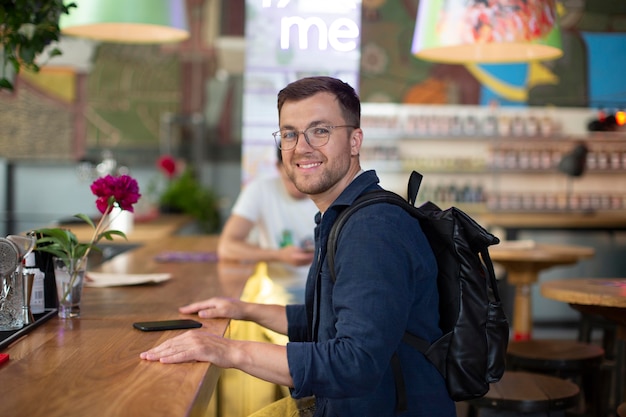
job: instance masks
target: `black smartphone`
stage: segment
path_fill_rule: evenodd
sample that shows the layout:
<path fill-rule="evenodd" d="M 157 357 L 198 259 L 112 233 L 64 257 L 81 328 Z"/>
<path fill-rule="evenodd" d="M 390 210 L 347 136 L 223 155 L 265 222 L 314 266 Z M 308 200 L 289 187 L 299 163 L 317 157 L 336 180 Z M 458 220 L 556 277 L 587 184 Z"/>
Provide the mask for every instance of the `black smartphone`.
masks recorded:
<path fill-rule="evenodd" d="M 197 328 L 202 327 L 202 323 L 194 320 L 188 319 L 177 319 L 175 320 L 152 321 L 148 322 L 139 322 L 133 323 L 133 327 L 142 331 L 158 331 L 169 330 L 186 329 Z"/>

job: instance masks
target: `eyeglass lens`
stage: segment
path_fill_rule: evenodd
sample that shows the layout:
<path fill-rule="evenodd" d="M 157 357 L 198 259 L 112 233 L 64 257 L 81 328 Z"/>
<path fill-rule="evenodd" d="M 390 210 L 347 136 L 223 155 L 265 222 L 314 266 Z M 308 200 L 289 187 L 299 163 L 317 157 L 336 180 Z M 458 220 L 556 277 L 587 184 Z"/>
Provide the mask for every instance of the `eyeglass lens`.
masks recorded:
<path fill-rule="evenodd" d="M 287 130 L 278 132 L 274 135 L 278 146 L 283 150 L 291 149 L 295 147 L 301 133 L 304 134 L 305 139 L 311 147 L 319 147 L 323 146 L 328 142 L 330 135 L 330 128 L 327 127 L 314 126 L 300 132 L 293 130 Z"/>

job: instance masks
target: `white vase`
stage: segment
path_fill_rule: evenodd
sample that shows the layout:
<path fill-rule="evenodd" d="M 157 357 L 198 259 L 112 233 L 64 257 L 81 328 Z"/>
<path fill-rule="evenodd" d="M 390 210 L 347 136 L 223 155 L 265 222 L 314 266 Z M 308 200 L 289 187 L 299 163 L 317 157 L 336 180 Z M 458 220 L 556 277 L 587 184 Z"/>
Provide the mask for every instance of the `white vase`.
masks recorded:
<path fill-rule="evenodd" d="M 132 212 L 126 210 L 122 210 L 118 207 L 114 207 L 109 215 L 110 223 L 108 229 L 111 230 L 118 230 L 126 234 L 126 235 L 130 234 L 133 229 L 134 223 L 134 216 Z"/>

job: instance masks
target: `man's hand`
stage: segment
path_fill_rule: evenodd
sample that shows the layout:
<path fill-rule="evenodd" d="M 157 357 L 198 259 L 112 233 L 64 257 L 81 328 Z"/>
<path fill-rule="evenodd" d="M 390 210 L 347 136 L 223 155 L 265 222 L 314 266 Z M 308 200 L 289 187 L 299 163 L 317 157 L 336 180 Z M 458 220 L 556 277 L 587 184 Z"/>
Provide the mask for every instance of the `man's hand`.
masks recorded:
<path fill-rule="evenodd" d="M 193 303 L 179 308 L 179 313 L 188 314 L 198 313 L 198 316 L 202 318 L 227 318 L 239 320 L 247 320 L 244 316 L 244 308 L 246 303 L 237 299 L 221 297 L 214 297 L 209 299 Z"/>
<path fill-rule="evenodd" d="M 268 343 L 232 340 L 211 333 L 203 329 L 196 329 L 182 334 L 166 341 L 159 345 L 145 352 L 140 353 L 140 358 L 149 361 L 158 361 L 166 364 L 189 362 L 209 362 L 221 368 L 236 368 L 259 378 L 278 384 L 293 387 L 293 381 L 290 375 L 287 359 L 286 347 Z"/>
<path fill-rule="evenodd" d="M 176 363 L 200 361 L 201 362 L 210 362 L 222 368 L 229 368 L 235 366 L 230 355 L 235 351 L 230 346 L 238 342 L 218 336 L 204 330 L 199 330 L 195 331 L 188 331 L 180 335 L 168 340 L 157 346 L 147 351 L 140 354 L 140 358 L 151 361 L 158 361 L 162 363 Z"/>
<path fill-rule="evenodd" d="M 287 246 L 278 250 L 278 257 L 281 262 L 295 266 L 305 266 L 311 264 L 314 256 L 314 252 L 300 248 L 296 246 Z"/>

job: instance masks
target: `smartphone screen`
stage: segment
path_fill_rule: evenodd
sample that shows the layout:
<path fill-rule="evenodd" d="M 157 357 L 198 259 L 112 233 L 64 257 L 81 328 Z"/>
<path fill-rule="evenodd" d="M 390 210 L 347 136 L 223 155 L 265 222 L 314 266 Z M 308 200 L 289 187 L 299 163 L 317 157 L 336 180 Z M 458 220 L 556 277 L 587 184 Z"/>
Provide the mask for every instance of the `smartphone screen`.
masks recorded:
<path fill-rule="evenodd" d="M 154 321 L 146 322 L 139 322 L 133 323 L 134 327 L 142 331 L 161 331 L 166 330 L 187 329 L 203 327 L 201 323 L 197 321 L 189 319 L 177 319 L 175 320 Z"/>

